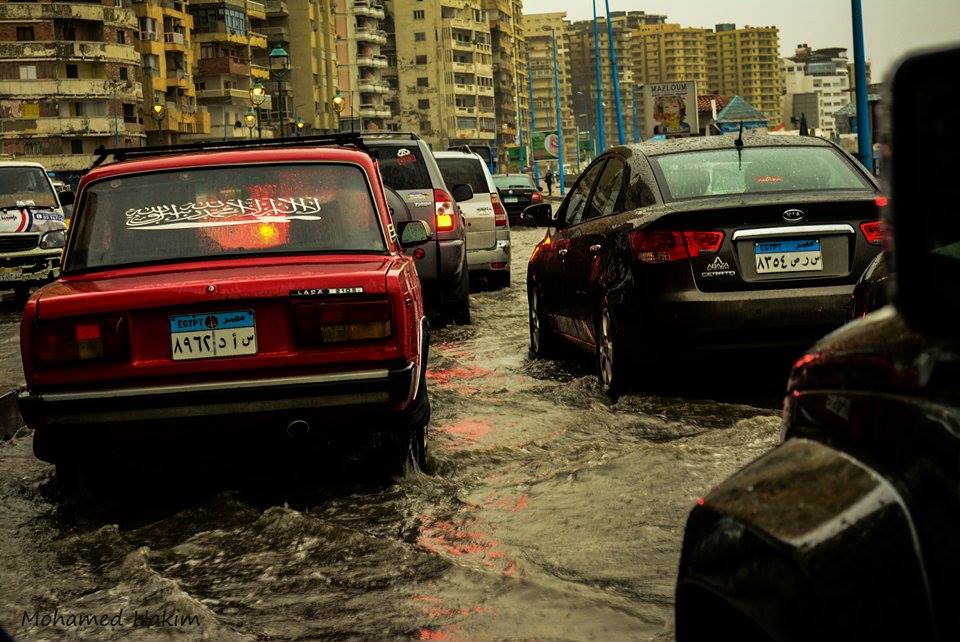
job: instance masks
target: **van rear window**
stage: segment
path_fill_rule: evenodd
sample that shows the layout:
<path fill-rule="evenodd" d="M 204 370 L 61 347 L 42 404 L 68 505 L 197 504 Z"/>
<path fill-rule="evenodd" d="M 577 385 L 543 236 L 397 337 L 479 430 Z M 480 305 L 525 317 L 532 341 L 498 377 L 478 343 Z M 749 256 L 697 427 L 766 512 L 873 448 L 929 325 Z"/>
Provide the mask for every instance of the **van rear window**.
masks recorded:
<path fill-rule="evenodd" d="M 419 149 L 416 145 L 408 147 L 386 146 L 379 147 L 379 163 L 384 185 L 398 191 L 409 190 L 429 190 L 433 187 L 427 167 Z"/>
<path fill-rule="evenodd" d="M 488 194 L 492 191 L 488 185 L 482 163 L 478 158 L 453 158 L 439 157 L 437 162 L 446 185 L 449 189 L 461 184 L 470 184 L 475 194 Z"/>

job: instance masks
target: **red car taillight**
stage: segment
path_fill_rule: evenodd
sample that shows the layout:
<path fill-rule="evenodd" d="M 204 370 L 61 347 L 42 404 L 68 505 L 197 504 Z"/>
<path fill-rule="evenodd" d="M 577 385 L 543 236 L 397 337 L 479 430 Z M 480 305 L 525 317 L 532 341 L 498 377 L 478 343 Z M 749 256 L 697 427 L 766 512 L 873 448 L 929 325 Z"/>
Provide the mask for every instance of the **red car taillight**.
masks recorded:
<path fill-rule="evenodd" d="M 537 191 L 534 191 L 531 196 L 531 203 L 541 203 L 545 200 L 544 199 L 541 193 Z"/>
<path fill-rule="evenodd" d="M 882 245 L 883 241 L 883 226 L 881 221 L 871 221 L 860 224 L 860 228 L 862 233 L 869 244 L 876 245 Z"/>
<path fill-rule="evenodd" d="M 508 223 L 508 216 L 504 207 L 499 198 L 498 194 L 492 193 L 491 198 L 495 219 L 495 227 L 506 227 Z"/>
<path fill-rule="evenodd" d="M 34 326 L 31 340 L 33 356 L 37 363 L 45 365 L 83 361 L 110 361 L 123 360 L 129 356 L 129 340 L 126 321 L 123 317 L 105 319 L 50 323 L 39 323 Z"/>
<path fill-rule="evenodd" d="M 717 252 L 722 245 L 725 236 L 723 232 L 717 231 L 688 231 L 684 232 L 651 230 L 636 230 L 630 233 L 630 240 L 633 253 L 635 259 L 646 263 L 662 263 L 687 259 Z"/>
<path fill-rule="evenodd" d="M 302 345 L 313 346 L 362 341 L 373 341 L 387 339 L 392 335 L 391 306 L 388 300 L 322 302 L 297 305 L 294 309 L 294 318 L 297 341 Z"/>
<path fill-rule="evenodd" d="M 452 197 L 443 189 L 436 188 L 434 191 L 436 226 L 436 232 L 446 232 L 453 231 L 456 227 L 456 214 Z"/>

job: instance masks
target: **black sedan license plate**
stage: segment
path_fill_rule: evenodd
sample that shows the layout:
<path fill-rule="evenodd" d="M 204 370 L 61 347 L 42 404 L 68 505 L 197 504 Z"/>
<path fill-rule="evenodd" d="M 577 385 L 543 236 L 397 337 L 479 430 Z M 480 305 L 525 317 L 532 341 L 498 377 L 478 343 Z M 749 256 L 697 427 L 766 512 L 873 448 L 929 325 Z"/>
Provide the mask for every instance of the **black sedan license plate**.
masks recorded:
<path fill-rule="evenodd" d="M 758 274 L 766 274 L 796 272 L 823 271 L 823 260 L 820 239 L 814 239 L 802 240 L 758 241 L 754 243 L 755 257 L 755 266 Z"/>

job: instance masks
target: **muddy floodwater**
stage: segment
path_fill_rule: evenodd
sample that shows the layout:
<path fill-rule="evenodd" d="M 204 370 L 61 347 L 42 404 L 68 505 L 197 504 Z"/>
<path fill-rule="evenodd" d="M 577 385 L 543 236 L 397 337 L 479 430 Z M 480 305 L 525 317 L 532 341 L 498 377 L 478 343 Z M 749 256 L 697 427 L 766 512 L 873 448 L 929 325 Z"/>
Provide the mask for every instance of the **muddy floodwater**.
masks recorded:
<path fill-rule="evenodd" d="M 51 466 L 33 459 L 29 433 L 0 444 L 0 625 L 18 639 L 196 639 L 227 640 L 358 639 L 484 640 L 489 639 L 671 639 L 674 584 L 685 518 L 695 501 L 723 478 L 776 444 L 783 373 L 778 367 L 738 373 L 730 357 L 697 367 L 666 391 L 637 390 L 613 403 L 599 392 L 587 357 L 549 363 L 528 358 L 525 263 L 542 230 L 514 230 L 513 284 L 509 290 L 480 291 L 472 296 L 473 325 L 435 329 L 428 376 L 434 415 L 430 430 L 431 471 L 390 480 L 347 469 L 309 487 L 236 486 L 212 481 L 197 489 L 162 478 L 146 495 L 76 504 L 58 496 Z M 1 382 L 8 387 L 20 384 L 16 313 L 8 302 L 0 314 Z M 95 623 L 76 624 L 81 614 L 98 618 Z"/>

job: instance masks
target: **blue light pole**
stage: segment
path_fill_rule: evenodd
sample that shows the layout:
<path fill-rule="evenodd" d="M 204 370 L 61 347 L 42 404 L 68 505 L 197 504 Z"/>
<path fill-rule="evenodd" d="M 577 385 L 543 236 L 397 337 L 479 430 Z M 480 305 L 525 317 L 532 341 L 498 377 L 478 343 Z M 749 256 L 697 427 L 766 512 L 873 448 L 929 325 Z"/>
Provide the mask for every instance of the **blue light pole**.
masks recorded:
<path fill-rule="evenodd" d="M 635 82 L 633 86 L 633 102 L 632 106 L 633 110 L 633 143 L 638 143 L 640 139 L 639 132 L 638 98 L 638 86 Z"/>
<path fill-rule="evenodd" d="M 535 139 L 536 128 L 535 121 L 535 109 L 532 79 L 532 69 L 530 60 L 529 49 L 528 51 L 528 59 L 527 63 L 528 77 L 529 100 L 530 106 L 531 132 L 531 156 L 530 161 L 533 166 L 535 182 L 538 190 L 540 189 L 540 180 L 539 167 L 535 158 L 536 152 L 533 147 Z"/>
<path fill-rule="evenodd" d="M 565 195 L 564 144 L 561 119 L 561 109 L 558 66 L 558 55 L 556 35 L 556 31 L 552 27 L 553 61 L 553 71 L 555 95 L 556 125 L 556 129 L 558 140 L 559 187 L 561 196 Z"/>
<path fill-rule="evenodd" d="M 592 0 L 593 8 L 593 18 L 595 54 L 595 67 L 597 91 L 597 123 L 596 125 L 598 153 L 605 149 L 605 131 L 604 122 L 605 118 L 603 104 L 603 92 L 601 68 L 600 57 L 599 34 L 598 21 L 596 9 L 596 0 Z"/>
<path fill-rule="evenodd" d="M 614 37 L 614 33 L 611 19 L 609 5 L 609 0 L 605 0 L 606 10 L 606 17 L 611 65 L 611 71 L 613 83 L 615 107 L 617 117 L 618 135 L 619 145 L 625 145 L 626 141 L 621 100 L 617 58 Z"/>
<path fill-rule="evenodd" d="M 868 99 L 868 90 L 866 74 L 862 10 L 861 0 L 852 0 L 852 13 L 856 93 L 858 141 L 859 160 L 872 174 L 874 170 L 872 149 L 871 128 Z"/>
<path fill-rule="evenodd" d="M 523 124 L 522 117 L 522 107 L 520 90 L 519 73 L 517 73 L 518 79 L 516 83 L 517 103 L 517 116 L 516 120 L 518 132 L 518 137 L 517 139 L 518 145 L 520 172 L 522 172 L 525 156 L 524 142 L 522 128 Z"/>

